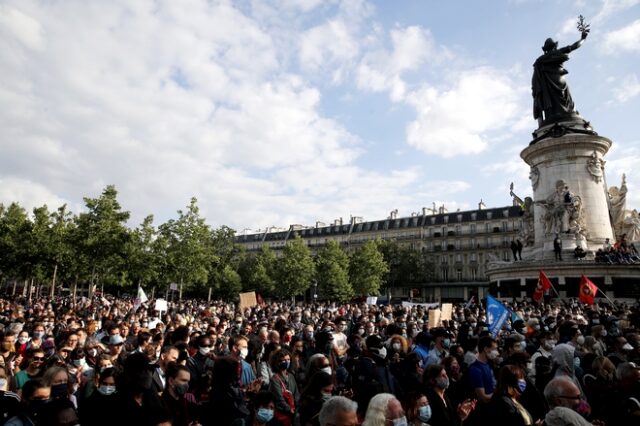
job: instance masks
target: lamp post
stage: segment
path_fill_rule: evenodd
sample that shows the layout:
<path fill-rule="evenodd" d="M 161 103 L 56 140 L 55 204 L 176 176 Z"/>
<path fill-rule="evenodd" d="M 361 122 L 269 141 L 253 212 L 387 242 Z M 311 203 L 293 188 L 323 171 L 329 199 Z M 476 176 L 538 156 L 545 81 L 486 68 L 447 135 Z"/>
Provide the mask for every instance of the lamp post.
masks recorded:
<path fill-rule="evenodd" d="M 313 294 L 313 298 L 314 304 L 317 300 L 317 285 L 318 287 L 317 281 L 314 281 L 313 284 L 314 291 Z"/>

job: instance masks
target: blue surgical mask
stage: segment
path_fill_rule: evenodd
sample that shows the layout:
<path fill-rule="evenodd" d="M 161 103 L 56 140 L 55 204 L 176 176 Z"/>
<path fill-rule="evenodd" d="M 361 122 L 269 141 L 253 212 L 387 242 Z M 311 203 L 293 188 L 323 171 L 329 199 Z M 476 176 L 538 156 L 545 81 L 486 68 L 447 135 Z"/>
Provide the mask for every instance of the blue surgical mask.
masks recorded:
<path fill-rule="evenodd" d="M 418 413 L 418 417 L 420 421 L 425 423 L 429 421 L 432 415 L 432 413 L 430 405 L 425 405 L 427 406 L 423 406 L 419 407 Z"/>
<path fill-rule="evenodd" d="M 393 426 L 408 426 L 407 418 L 404 416 L 403 417 L 395 419 L 392 420 Z"/>
<path fill-rule="evenodd" d="M 267 423 L 273 419 L 274 415 L 274 411 L 270 409 L 266 408 L 259 408 L 256 414 L 256 420 L 261 423 Z"/>
<path fill-rule="evenodd" d="M 579 357 L 575 357 L 574 360 L 574 368 L 579 368 L 581 364 L 581 361 Z"/>
<path fill-rule="evenodd" d="M 519 379 L 518 382 L 518 388 L 521 394 L 522 393 L 526 390 L 527 384 L 526 380 L 522 379 Z"/>

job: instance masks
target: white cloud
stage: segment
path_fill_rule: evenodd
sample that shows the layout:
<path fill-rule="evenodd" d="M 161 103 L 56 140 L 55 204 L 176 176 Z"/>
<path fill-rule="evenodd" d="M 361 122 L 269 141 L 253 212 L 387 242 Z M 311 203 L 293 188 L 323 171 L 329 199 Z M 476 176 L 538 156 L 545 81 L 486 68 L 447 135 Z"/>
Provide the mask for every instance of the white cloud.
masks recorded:
<path fill-rule="evenodd" d="M 620 12 L 628 9 L 640 3 L 640 0 L 602 0 L 602 5 L 598 13 L 593 18 L 592 22 L 596 24 L 600 23 L 604 21 L 610 17 Z"/>
<path fill-rule="evenodd" d="M 637 167 L 640 162 L 640 141 L 634 141 L 628 144 L 622 145 L 614 143 L 606 158 L 606 177 L 608 185 L 620 187 L 622 175 L 626 173 L 626 178 L 628 190 L 626 205 L 627 209 L 640 209 L 640 174 Z"/>
<path fill-rule="evenodd" d="M 634 74 L 630 74 L 621 79 L 619 83 L 614 86 L 614 98 L 617 103 L 622 103 L 626 102 L 639 95 L 640 95 L 640 82 L 635 72 Z"/>
<path fill-rule="evenodd" d="M 17 202 L 29 212 L 35 207 L 39 207 L 45 204 L 52 210 L 64 204 L 69 202 L 64 200 L 53 193 L 44 185 L 24 179 L 14 178 L 13 177 L 5 178 L 0 178 L 0 202 L 8 204 L 12 202 Z"/>
<path fill-rule="evenodd" d="M 34 19 L 29 15 L 7 5 L 0 5 L 0 34 L 5 32 L 5 36 L 13 36 L 28 49 L 39 50 L 44 47 L 44 36 L 42 28 L 38 21 Z"/>
<path fill-rule="evenodd" d="M 407 126 L 407 140 L 409 144 L 428 154 L 434 154 L 447 158 L 459 155 L 476 154 L 488 149 L 487 132 L 503 129 L 508 126 L 517 118 L 519 95 L 518 89 L 508 76 L 490 68 L 477 68 L 459 73 L 455 78 L 455 83 L 450 87 L 441 89 L 427 86 L 407 96 L 407 102 L 415 108 L 417 115 L 416 119 Z"/>
<path fill-rule="evenodd" d="M 602 51 L 606 54 L 617 54 L 625 52 L 640 52 L 640 19 L 638 19 L 628 25 L 617 30 L 611 31 L 604 35 L 604 39 L 600 46 Z"/>

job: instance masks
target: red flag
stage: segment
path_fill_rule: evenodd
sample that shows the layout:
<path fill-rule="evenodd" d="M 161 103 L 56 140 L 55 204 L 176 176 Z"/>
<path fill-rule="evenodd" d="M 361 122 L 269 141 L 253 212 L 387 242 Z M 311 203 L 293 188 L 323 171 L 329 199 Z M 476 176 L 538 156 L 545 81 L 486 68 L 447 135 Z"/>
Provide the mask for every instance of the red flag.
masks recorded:
<path fill-rule="evenodd" d="M 552 286 L 551 282 L 544 272 L 540 269 L 539 276 L 539 284 L 542 288 L 545 292 L 546 291 L 552 288 Z"/>
<path fill-rule="evenodd" d="M 580 282 L 579 299 L 580 301 L 590 305 L 594 303 L 594 299 L 598 291 L 598 287 L 590 280 L 584 275 L 582 275 Z"/>

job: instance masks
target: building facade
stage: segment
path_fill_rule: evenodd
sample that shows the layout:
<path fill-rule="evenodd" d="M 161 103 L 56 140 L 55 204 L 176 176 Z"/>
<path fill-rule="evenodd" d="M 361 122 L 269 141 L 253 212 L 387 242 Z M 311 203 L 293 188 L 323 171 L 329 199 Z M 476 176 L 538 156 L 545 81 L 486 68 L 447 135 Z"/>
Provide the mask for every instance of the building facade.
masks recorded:
<path fill-rule="evenodd" d="M 467 300 L 472 294 L 482 298 L 488 291 L 489 285 L 486 274 L 486 265 L 489 260 L 512 261 L 511 242 L 518 238 L 518 233 L 522 226 L 521 209 L 518 205 L 486 209 L 481 202 L 477 210 L 448 212 L 442 207 L 438 210 L 424 208 L 421 213 L 406 217 L 398 217 L 395 211 L 385 220 L 366 221 L 354 216 L 347 224 L 340 219 L 329 225 L 318 223 L 312 227 L 292 225 L 287 229 L 269 229 L 262 232 L 246 233 L 236 236 L 236 242 L 250 252 L 257 251 L 265 244 L 277 253 L 284 247 L 289 239 L 299 236 L 314 253 L 331 240 L 338 241 L 346 251 L 350 251 L 370 240 L 391 240 L 421 252 L 435 266 L 435 279 L 418 286 L 405 287 L 401 286 L 391 289 L 391 297 L 419 301 L 442 300 Z"/>

